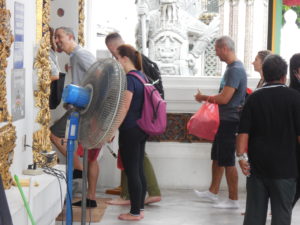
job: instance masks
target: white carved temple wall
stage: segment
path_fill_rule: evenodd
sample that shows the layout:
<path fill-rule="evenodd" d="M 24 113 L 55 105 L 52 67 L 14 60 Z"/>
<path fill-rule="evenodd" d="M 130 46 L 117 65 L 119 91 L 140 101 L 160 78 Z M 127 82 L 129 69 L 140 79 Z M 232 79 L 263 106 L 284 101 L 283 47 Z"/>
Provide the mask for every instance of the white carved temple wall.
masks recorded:
<path fill-rule="evenodd" d="M 191 1 L 175 0 L 170 1 L 174 6 L 177 5 L 178 9 L 170 14 L 171 15 L 183 13 L 190 16 L 188 21 L 186 17 L 180 16 L 178 20 L 173 19 L 169 25 L 167 19 L 161 19 L 165 15 L 160 12 L 166 9 L 165 4 L 161 2 L 160 9 L 153 6 L 153 1 L 147 1 L 148 9 L 146 13 L 148 26 L 146 40 L 147 38 L 149 56 L 152 60 L 156 61 L 160 67 L 163 75 L 172 76 L 221 76 L 225 69 L 225 65 L 221 64 L 219 60 L 215 55 L 214 45 L 214 41 L 217 36 L 224 35 L 228 35 L 232 37 L 236 44 L 236 49 L 238 57 L 244 64 L 249 76 L 258 76 L 254 73 L 252 63 L 258 50 L 262 50 L 267 48 L 268 0 L 195 0 Z M 185 62 L 190 60 L 190 56 L 194 51 L 201 54 L 195 58 L 195 69 L 191 68 L 190 64 Z M 199 44 L 199 40 L 204 37 L 208 44 Z M 193 25 L 196 19 L 200 20 L 203 25 Z M 187 40 L 191 49 L 186 49 Z M 150 18 L 154 15 L 158 15 L 155 20 Z M 178 45 L 178 37 L 178 33 L 181 38 Z M 167 40 L 173 40 L 173 42 L 163 40 L 163 36 Z M 141 33 L 137 38 L 142 39 Z M 213 33 L 214 28 L 219 30 Z M 180 51 L 174 51 L 179 47 Z M 172 44 L 174 41 L 178 46 Z M 172 60 L 169 55 L 173 55 Z M 203 35 L 201 32 L 208 33 Z M 166 51 L 162 53 L 161 49 Z M 181 52 L 182 55 L 177 55 Z M 172 64 L 175 69 L 172 69 Z"/>
<path fill-rule="evenodd" d="M 220 0 L 219 3 L 220 27 L 220 35 L 229 35 L 235 40 L 236 44 L 236 48 L 238 57 L 244 64 L 248 74 L 255 77 L 259 75 L 253 71 L 252 63 L 255 57 L 257 52 L 261 50 L 267 49 L 268 17 L 268 0 Z M 222 65 L 222 71 L 224 71 L 225 65 Z M 220 74 L 220 71 L 215 71 L 219 74 Z"/>

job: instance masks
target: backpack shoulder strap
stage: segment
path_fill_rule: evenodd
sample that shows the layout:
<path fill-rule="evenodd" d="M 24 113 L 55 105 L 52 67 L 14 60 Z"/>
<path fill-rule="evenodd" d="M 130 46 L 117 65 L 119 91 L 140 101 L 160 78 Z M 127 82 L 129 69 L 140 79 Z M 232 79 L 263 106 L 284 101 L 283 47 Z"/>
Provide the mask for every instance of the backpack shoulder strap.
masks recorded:
<path fill-rule="evenodd" d="M 137 78 L 144 84 L 148 83 L 144 80 L 146 79 L 144 79 L 137 73 L 132 71 L 128 73 L 128 74 L 132 75 Z"/>

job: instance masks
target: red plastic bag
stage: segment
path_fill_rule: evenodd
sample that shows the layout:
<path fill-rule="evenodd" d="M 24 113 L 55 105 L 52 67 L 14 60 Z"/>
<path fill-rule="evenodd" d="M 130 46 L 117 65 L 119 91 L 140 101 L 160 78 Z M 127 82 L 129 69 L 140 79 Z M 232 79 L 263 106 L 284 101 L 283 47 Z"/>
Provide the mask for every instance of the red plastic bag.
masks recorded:
<path fill-rule="evenodd" d="M 220 121 L 219 120 L 219 111 L 218 104 L 206 102 L 204 102 L 201 106 L 199 110 L 190 118 L 187 125 L 188 133 L 207 140 L 213 141 L 217 132 L 219 125 Z"/>
<path fill-rule="evenodd" d="M 249 88 L 246 88 L 246 94 L 248 94 L 249 95 L 253 93 L 253 90 Z"/>

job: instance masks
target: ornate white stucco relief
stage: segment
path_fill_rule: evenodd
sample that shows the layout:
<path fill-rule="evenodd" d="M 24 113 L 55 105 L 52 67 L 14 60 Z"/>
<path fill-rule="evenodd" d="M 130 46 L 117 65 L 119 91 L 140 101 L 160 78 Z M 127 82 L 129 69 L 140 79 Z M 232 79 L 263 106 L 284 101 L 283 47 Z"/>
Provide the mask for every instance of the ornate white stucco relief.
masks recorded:
<path fill-rule="evenodd" d="M 174 0 L 160 0 L 159 8 L 146 12 L 145 7 L 152 8 L 151 2 L 145 5 L 145 2 L 138 4 L 138 11 L 139 15 L 146 14 L 146 42 L 148 43 L 149 57 L 157 63 L 161 71 L 162 75 L 189 76 L 194 76 L 198 71 L 199 67 L 197 62 L 211 41 L 219 33 L 219 18 L 215 17 L 209 25 L 206 24 L 193 15 L 195 11 L 190 12 L 187 10 L 195 9 L 191 6 L 199 7 L 199 2 L 195 0 L 194 1 Z M 141 46 L 142 39 L 142 29 L 138 29 L 137 35 L 138 46 Z"/>

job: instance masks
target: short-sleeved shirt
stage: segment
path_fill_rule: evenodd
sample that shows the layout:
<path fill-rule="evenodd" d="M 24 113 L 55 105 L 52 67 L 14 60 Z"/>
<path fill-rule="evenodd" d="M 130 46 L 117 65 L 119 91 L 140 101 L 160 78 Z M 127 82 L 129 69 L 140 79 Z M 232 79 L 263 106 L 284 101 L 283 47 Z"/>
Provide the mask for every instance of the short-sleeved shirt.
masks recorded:
<path fill-rule="evenodd" d="M 133 75 L 128 74 L 126 75 L 127 79 L 127 90 L 133 93 L 131 104 L 127 114 L 121 126 L 120 125 L 120 130 L 123 130 L 131 128 L 138 126 L 136 122 L 141 116 L 144 100 L 144 86 L 138 78 L 137 78 Z M 140 71 L 134 70 L 131 72 L 135 72 L 144 79 L 145 79 L 145 75 Z"/>
<path fill-rule="evenodd" d="M 72 84 L 76 85 L 80 85 L 86 73 L 90 67 L 96 60 L 96 58 L 87 50 L 79 46 L 78 45 L 70 55 L 70 61 L 72 76 Z"/>
<path fill-rule="evenodd" d="M 236 61 L 226 66 L 227 67 L 221 82 L 219 92 L 221 92 L 225 86 L 228 86 L 233 88 L 236 89 L 231 99 L 227 104 L 219 105 L 219 108 L 220 120 L 231 121 L 238 121 L 239 119 L 240 109 L 244 103 L 246 93 L 247 83 L 247 78 L 245 70 L 243 65 L 241 61 Z"/>
<path fill-rule="evenodd" d="M 280 84 L 270 85 L 266 84 L 263 88 L 257 90 L 249 96 L 244 106 L 241 117 L 239 128 L 239 133 L 244 133 L 249 134 L 248 152 L 251 169 L 251 174 L 261 177 L 279 179 L 295 178 L 298 174 L 297 169 L 297 159 L 296 154 L 298 150 L 297 147 L 297 136 L 300 136 L 300 94 L 296 91 Z"/>
<path fill-rule="evenodd" d="M 76 85 L 80 85 L 87 71 L 90 67 L 96 60 L 96 58 L 88 51 L 84 49 L 79 46 L 78 45 L 70 55 L 70 61 L 72 77 L 72 84 Z M 50 128 L 52 133 L 58 137 L 64 138 L 65 137 L 65 133 L 66 125 L 69 114 L 69 112 L 66 112 L 60 119 L 56 121 L 52 127 Z"/>

